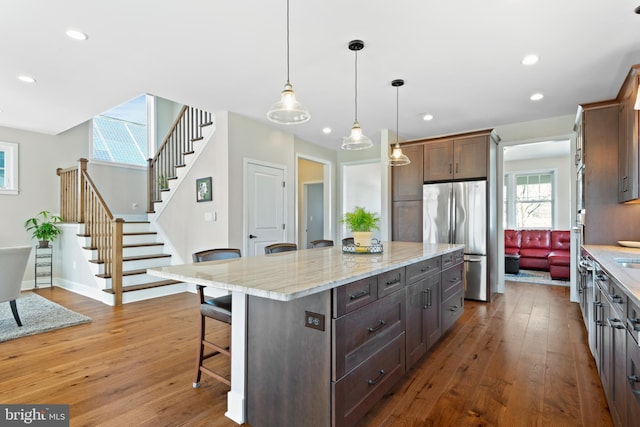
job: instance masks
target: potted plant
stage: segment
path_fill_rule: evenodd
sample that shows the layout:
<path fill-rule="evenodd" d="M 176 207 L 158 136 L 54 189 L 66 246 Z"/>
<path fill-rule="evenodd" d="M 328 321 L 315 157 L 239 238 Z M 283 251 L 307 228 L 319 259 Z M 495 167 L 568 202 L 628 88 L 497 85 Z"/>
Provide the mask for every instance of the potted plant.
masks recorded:
<path fill-rule="evenodd" d="M 27 219 L 24 224 L 25 229 L 32 232 L 32 237 L 38 240 L 40 248 L 46 248 L 49 246 L 49 242 L 53 242 L 57 236 L 61 234 L 61 229 L 55 224 L 62 222 L 62 218 L 52 214 L 48 211 L 42 211 L 35 216 L 35 217 Z"/>
<path fill-rule="evenodd" d="M 373 233 L 372 230 L 376 230 L 379 229 L 378 223 L 380 219 L 376 213 L 370 212 L 359 206 L 356 206 L 352 212 L 346 212 L 340 222 L 344 223 L 352 231 L 355 245 L 358 246 L 371 246 L 371 241 Z"/>

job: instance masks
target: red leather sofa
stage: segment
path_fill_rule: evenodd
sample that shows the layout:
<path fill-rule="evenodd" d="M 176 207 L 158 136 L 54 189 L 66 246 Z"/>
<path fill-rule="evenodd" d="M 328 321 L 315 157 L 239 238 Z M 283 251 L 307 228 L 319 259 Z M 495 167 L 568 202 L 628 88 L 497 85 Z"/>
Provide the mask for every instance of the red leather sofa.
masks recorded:
<path fill-rule="evenodd" d="M 552 279 L 570 279 L 570 232 L 566 230 L 520 230 L 506 229 L 504 234 L 505 250 L 505 255 L 520 255 L 519 267 L 523 269 L 540 270 L 549 271 Z"/>

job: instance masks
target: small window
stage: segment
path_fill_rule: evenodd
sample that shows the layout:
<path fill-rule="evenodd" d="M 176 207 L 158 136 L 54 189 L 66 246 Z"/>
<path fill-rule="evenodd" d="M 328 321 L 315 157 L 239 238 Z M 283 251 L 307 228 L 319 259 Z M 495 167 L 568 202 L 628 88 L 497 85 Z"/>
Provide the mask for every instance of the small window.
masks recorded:
<path fill-rule="evenodd" d="M 93 138 L 92 159 L 96 161 L 115 163 L 144 167 L 147 163 L 148 156 L 147 141 L 147 95 L 142 95 L 130 101 L 95 117 L 93 121 Z"/>
<path fill-rule="evenodd" d="M 0 141 L 0 194 L 18 194 L 18 144 Z"/>
<path fill-rule="evenodd" d="M 529 229 L 534 228 L 553 228 L 555 221 L 554 214 L 555 188 L 553 171 L 505 174 L 504 208 L 505 228 Z"/>

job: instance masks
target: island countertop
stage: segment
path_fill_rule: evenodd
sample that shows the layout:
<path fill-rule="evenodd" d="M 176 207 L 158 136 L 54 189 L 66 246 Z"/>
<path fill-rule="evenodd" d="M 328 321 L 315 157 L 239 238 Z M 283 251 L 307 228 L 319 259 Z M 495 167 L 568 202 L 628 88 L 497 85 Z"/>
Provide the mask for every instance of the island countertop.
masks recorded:
<path fill-rule="evenodd" d="M 288 301 L 310 295 L 378 274 L 461 249 L 464 245 L 440 244 L 394 242 L 383 242 L 383 254 L 355 254 L 343 253 L 341 246 L 315 248 L 260 256 L 243 257 L 235 259 L 151 268 L 147 270 L 150 275 L 202 285 L 219 289 L 244 293 L 248 295 L 277 300 Z"/>

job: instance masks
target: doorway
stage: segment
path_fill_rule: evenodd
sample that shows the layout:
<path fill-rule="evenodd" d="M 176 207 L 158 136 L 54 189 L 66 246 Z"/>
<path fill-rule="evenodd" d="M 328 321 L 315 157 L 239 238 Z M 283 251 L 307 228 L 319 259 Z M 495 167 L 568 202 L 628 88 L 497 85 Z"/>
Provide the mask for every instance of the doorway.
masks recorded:
<path fill-rule="evenodd" d="M 310 247 L 309 243 L 314 240 L 324 239 L 333 240 L 334 232 L 334 221 L 332 211 L 332 174 L 331 163 L 325 160 L 297 154 L 297 174 L 297 201 L 296 206 L 297 212 L 296 216 L 297 226 L 297 243 L 299 248 L 306 248 Z"/>
<path fill-rule="evenodd" d="M 505 248 L 504 240 L 505 230 L 538 229 L 563 230 L 572 230 L 573 204 L 575 197 L 575 180 L 573 176 L 574 169 L 572 159 L 572 136 L 564 136 L 542 141 L 510 142 L 501 142 L 498 151 L 498 171 L 497 175 L 498 193 L 498 231 L 499 235 L 498 264 L 498 292 L 505 292 L 504 280 L 525 281 L 533 283 L 570 286 L 572 295 L 575 287 L 575 276 L 572 269 L 570 281 L 558 281 L 550 278 L 548 271 L 520 269 L 520 273 L 516 276 L 505 274 L 504 258 Z M 573 254 L 574 246 L 573 241 L 570 249 Z"/>

